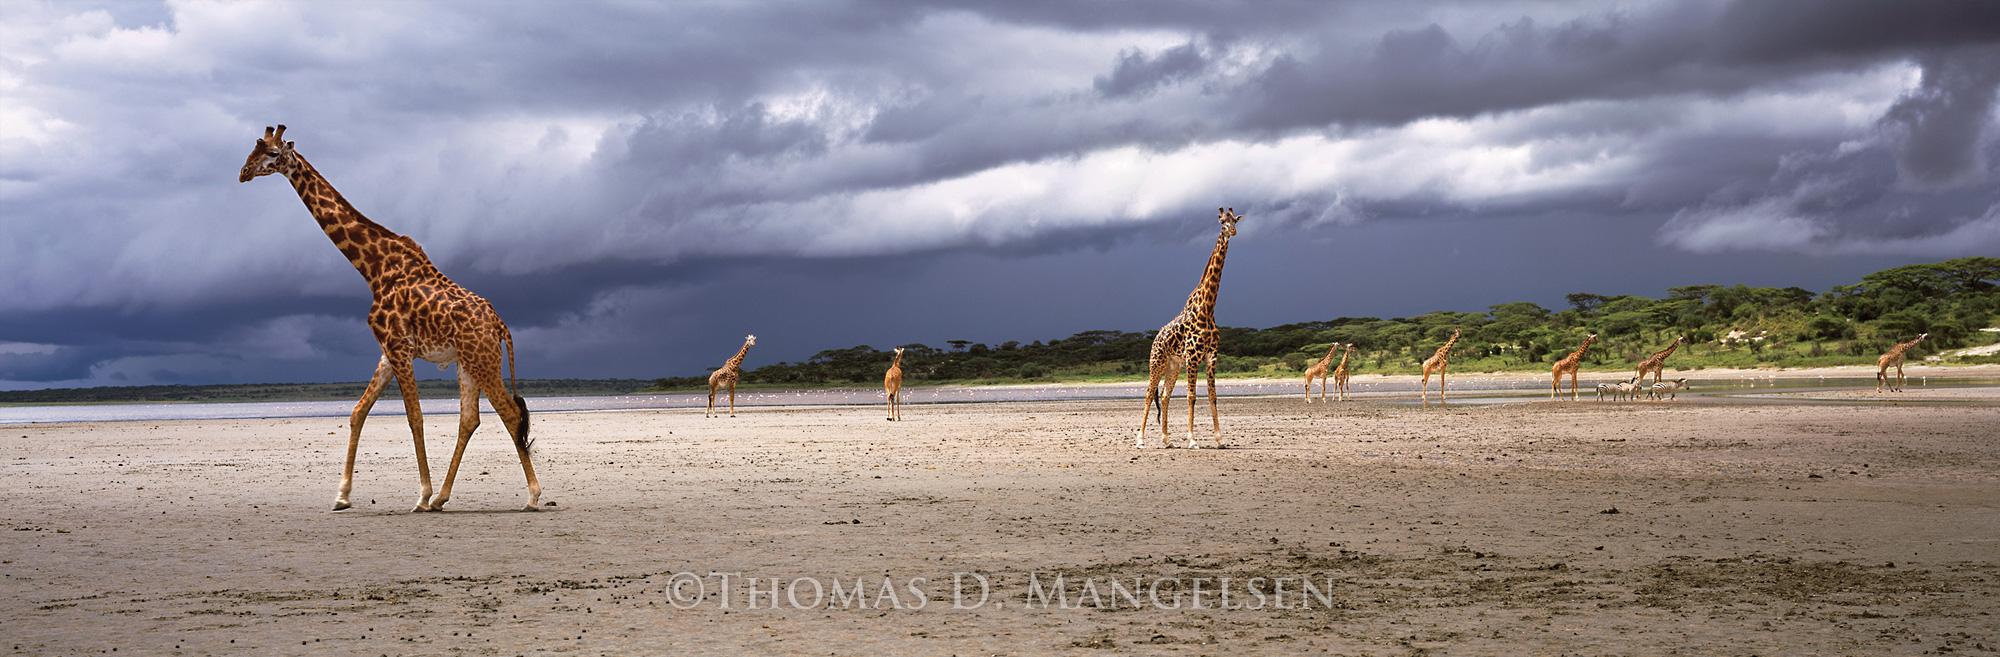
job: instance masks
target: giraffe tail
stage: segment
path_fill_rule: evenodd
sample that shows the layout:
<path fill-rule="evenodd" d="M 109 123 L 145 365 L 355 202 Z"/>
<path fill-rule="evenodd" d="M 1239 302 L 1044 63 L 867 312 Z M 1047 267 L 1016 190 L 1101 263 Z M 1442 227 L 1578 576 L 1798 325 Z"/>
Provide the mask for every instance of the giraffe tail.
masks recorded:
<path fill-rule="evenodd" d="M 533 440 L 530 436 L 530 424 L 529 411 L 524 399 L 518 393 L 518 384 L 514 362 L 514 344 L 509 330 L 502 324 L 500 329 L 507 353 L 508 377 L 507 383 L 510 395 L 520 414 L 520 419 L 513 436 L 517 445 L 522 451 L 532 453 Z"/>

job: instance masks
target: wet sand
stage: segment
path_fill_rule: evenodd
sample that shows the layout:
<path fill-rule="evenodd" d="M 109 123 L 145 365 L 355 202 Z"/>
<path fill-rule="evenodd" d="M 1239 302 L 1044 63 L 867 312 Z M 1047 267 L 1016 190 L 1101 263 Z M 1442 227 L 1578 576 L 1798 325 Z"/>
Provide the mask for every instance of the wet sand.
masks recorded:
<path fill-rule="evenodd" d="M 546 510 L 523 514 L 524 484 L 510 445 L 490 414 L 469 451 L 448 512 L 412 515 L 417 481 L 406 424 L 378 415 L 366 428 L 351 511 L 330 512 L 346 441 L 344 418 L 13 425 L 2 427 L 0 649 L 21 654 L 535 654 L 539 653 L 1014 654 L 1917 654 L 2000 650 L 2000 389 L 1941 388 L 1849 404 L 1684 399 L 1677 403 L 1529 403 L 1421 408 L 1377 400 L 1307 405 L 1294 396 L 1222 399 L 1225 450 L 1185 450 L 1185 406 L 1175 403 L 1176 449 L 1133 449 L 1138 400 L 917 405 L 889 424 L 878 407 L 754 408 L 732 419 L 702 419 L 699 409 L 543 414 L 534 419 Z M 454 415 L 427 418 L 432 468 L 441 480 L 454 434 Z"/>

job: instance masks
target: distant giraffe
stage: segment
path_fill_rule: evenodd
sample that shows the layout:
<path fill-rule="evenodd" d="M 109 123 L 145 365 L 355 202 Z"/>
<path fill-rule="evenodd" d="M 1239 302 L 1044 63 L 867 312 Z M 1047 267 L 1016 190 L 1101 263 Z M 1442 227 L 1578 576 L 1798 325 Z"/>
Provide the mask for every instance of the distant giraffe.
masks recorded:
<path fill-rule="evenodd" d="M 705 417 L 711 417 L 717 388 L 727 385 L 729 397 L 728 401 L 730 417 L 734 417 L 734 399 L 736 388 L 740 375 L 740 367 L 749 347 L 755 345 L 755 335 L 748 335 L 745 342 L 738 352 L 721 367 L 710 375 L 709 380 L 710 389 Z"/>
<path fill-rule="evenodd" d="M 1354 351 L 1354 345 L 1348 343 L 1343 353 L 1341 361 L 1334 371 L 1333 377 L 1335 384 L 1338 401 L 1348 401 L 1350 371 L 1348 365 L 1349 358 Z"/>
<path fill-rule="evenodd" d="M 1886 371 L 1891 367 L 1896 368 L 1897 374 L 1894 384 L 1889 389 L 1893 392 L 1901 392 L 1904 381 L 1903 365 L 1906 352 L 1927 337 L 1927 332 L 1909 341 L 1898 344 L 1878 358 L 1878 393 L 1887 381 Z"/>
<path fill-rule="evenodd" d="M 890 367 L 885 374 L 884 384 L 888 402 L 887 419 L 891 421 L 899 420 L 900 390 L 902 386 L 903 374 L 900 364 L 905 348 L 899 347 L 895 349 L 894 358 Z"/>
<path fill-rule="evenodd" d="M 1655 374 L 1655 383 L 1659 382 L 1663 375 L 1663 361 L 1674 352 L 1678 346 L 1687 342 L 1685 335 L 1678 337 L 1664 349 L 1653 354 L 1647 359 L 1638 365 L 1635 383 L 1643 385 L 1643 377 L 1649 372 Z"/>
<path fill-rule="evenodd" d="M 1593 333 L 1588 335 L 1580 347 L 1568 356 L 1556 362 L 1552 367 L 1552 378 L 1551 399 L 1559 399 L 1559 385 L 1562 378 L 1566 373 L 1570 376 L 1571 384 L 1571 402 L 1576 400 L 1576 379 L 1581 359 L 1598 334 Z"/>
<path fill-rule="evenodd" d="M 414 239 L 393 232 L 359 213 L 284 138 L 285 125 L 278 125 L 257 141 L 240 172 L 240 183 L 277 172 L 286 176 L 321 228 L 368 283 L 374 299 L 366 321 L 384 354 L 350 417 L 350 439 L 334 511 L 348 509 L 360 434 L 367 416 L 392 376 L 396 379 L 414 442 L 421 491 L 414 512 L 441 511 L 449 498 L 462 456 L 479 422 L 479 397 L 484 392 L 513 438 L 529 490 L 526 511 L 536 511 L 540 488 L 530 457 L 529 414 L 524 400 L 506 384 L 512 380 L 513 342 L 508 328 L 486 300 L 454 283 L 437 269 Z M 459 365 L 460 412 L 459 437 L 443 484 L 433 497 L 422 427 L 421 406 L 412 367 L 416 357 L 444 366 Z M 502 378 L 502 347 L 510 376 Z"/>
<path fill-rule="evenodd" d="M 1215 398 L 1214 370 L 1220 331 L 1213 318 L 1220 277 L 1230 240 L 1241 217 L 1230 208 L 1219 208 L 1220 234 L 1197 287 L 1190 295 L 1182 312 L 1159 330 L 1152 344 L 1149 356 L 1149 380 L 1146 413 L 1142 414 L 1142 424 L 1137 447 L 1146 448 L 1146 423 L 1157 402 L 1163 434 L 1163 446 L 1168 446 L 1166 419 L 1167 406 L 1182 367 L 1187 367 L 1188 379 L 1189 427 L 1188 432 L 1189 448 L 1197 448 L 1193 438 L 1197 371 L 1206 366 L 1215 442 L 1220 449 L 1219 416 Z M 1162 381 L 1167 382 L 1164 395 L 1159 387 Z"/>
<path fill-rule="evenodd" d="M 1309 404 L 1312 400 L 1311 393 L 1312 383 L 1315 378 L 1319 379 L 1321 387 L 1321 401 L 1325 402 L 1327 383 L 1327 378 L 1330 373 L 1332 356 L 1342 348 L 1342 343 L 1335 342 L 1321 359 L 1306 369 L 1305 374 L 1305 381 L 1306 385 L 1305 398 Z"/>
<path fill-rule="evenodd" d="M 1450 339 L 1422 364 L 1422 372 L 1423 382 L 1420 395 L 1427 407 L 1427 390 L 1428 380 L 1433 372 L 1437 373 L 1440 382 L 1440 401 L 1441 405 L 1445 403 L 1445 371 L 1448 364 L 1449 353 L 1461 334 L 1461 329 L 1455 329 Z"/>

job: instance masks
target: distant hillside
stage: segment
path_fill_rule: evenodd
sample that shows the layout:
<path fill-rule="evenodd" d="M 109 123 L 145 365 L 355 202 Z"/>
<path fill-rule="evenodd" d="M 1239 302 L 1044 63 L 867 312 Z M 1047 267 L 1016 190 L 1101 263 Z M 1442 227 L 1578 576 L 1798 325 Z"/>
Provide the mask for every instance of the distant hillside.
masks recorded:
<path fill-rule="evenodd" d="M 344 383 L 120 386 L 116 387 L 70 388 L 21 391 L 0 391 L 0 404 L 121 403 L 152 402 L 236 402 L 357 400 L 365 390 L 366 382 Z M 557 380 L 518 380 L 518 393 L 528 397 L 612 395 L 636 392 L 649 386 L 650 382 L 639 380 L 603 380 L 557 379 Z M 420 380 L 419 397 L 427 399 L 453 399 L 459 394 L 456 380 Z M 381 399 L 401 399 L 398 387 L 391 383 L 384 392 Z"/>
<path fill-rule="evenodd" d="M 1819 293 L 1795 287 L 1771 288 L 1706 284 L 1669 288 L 1666 299 L 1574 293 L 1565 297 L 1571 307 L 1554 311 L 1529 302 L 1497 303 L 1485 313 L 1434 312 L 1407 318 L 1347 317 L 1261 329 L 1224 327 L 1217 372 L 1291 376 L 1318 360 L 1334 341 L 1358 345 L 1349 367 L 1357 372 L 1412 373 L 1456 328 L 1464 331 L 1451 363 L 1453 371 L 1548 371 L 1549 364 L 1576 349 L 1587 333 L 1600 334 L 1582 365 L 1586 370 L 1623 371 L 1683 334 L 1690 340 L 1667 363 L 1672 368 L 1785 366 L 1789 367 L 1870 364 L 1893 344 L 1927 332 L 1931 336 L 1908 354 L 1912 360 L 1954 349 L 1994 343 L 2000 335 L 1986 331 L 2000 311 L 2000 258 L 1973 257 L 1893 268 L 1864 276 L 1860 282 Z M 994 345 L 949 341 L 943 350 L 920 344 L 903 345 L 906 383 L 1029 380 L 1144 379 L 1153 332 L 1087 331 L 1064 339 Z M 743 383 L 786 386 L 878 384 L 893 354 L 866 345 L 820 352 L 803 363 L 776 363 L 744 372 Z M 653 389 L 706 389 L 706 375 L 657 379 Z M 2000 356 L 1973 356 L 1953 362 L 2000 362 Z"/>

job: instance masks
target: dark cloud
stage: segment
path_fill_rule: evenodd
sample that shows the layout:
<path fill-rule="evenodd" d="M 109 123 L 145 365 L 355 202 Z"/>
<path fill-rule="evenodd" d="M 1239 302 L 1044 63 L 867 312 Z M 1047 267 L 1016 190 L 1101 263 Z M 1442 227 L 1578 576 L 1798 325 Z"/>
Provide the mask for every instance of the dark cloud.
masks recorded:
<path fill-rule="evenodd" d="M 2000 88 L 2000 47 L 1985 45 L 1929 53 L 1919 59 L 1924 69 L 1920 85 L 1890 108 L 1879 124 L 1890 140 L 1901 177 L 1909 185 L 1922 188 L 1941 187 L 1983 181 L 1988 178 L 1985 150 L 1993 138 L 1987 131 L 1992 122 L 1996 90 Z"/>
<path fill-rule="evenodd" d="M 1093 86 L 1100 93 L 1111 98 L 1144 94 L 1159 86 L 1183 80 L 1200 74 L 1210 65 L 1209 60 L 1197 44 L 1190 42 L 1166 50 L 1151 56 L 1137 50 L 1121 53 L 1115 66 L 1109 74 L 1095 78 Z"/>

